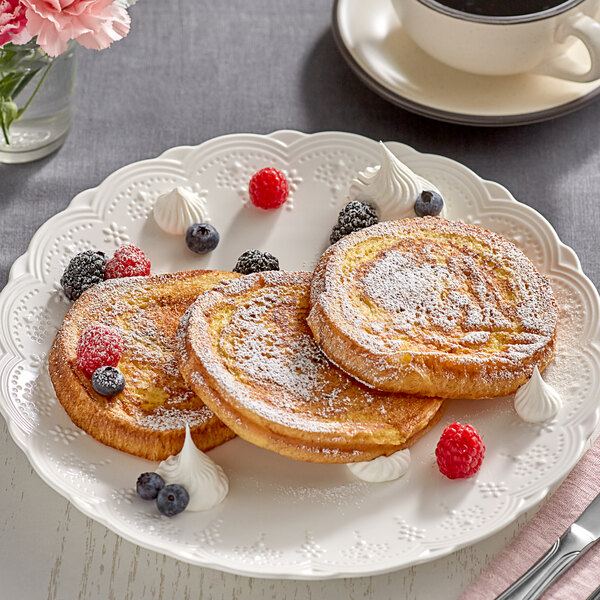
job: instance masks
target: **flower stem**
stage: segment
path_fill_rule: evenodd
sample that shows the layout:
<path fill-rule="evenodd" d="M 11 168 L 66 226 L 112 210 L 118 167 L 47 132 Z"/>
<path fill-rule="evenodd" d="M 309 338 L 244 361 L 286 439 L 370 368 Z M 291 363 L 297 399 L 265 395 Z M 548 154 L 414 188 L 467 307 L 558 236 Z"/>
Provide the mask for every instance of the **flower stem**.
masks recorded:
<path fill-rule="evenodd" d="M 26 103 L 18 112 L 16 119 L 19 119 L 29 106 L 40 88 L 49 71 L 53 64 L 54 63 L 50 63 L 46 68 L 36 87 L 30 97 Z"/>

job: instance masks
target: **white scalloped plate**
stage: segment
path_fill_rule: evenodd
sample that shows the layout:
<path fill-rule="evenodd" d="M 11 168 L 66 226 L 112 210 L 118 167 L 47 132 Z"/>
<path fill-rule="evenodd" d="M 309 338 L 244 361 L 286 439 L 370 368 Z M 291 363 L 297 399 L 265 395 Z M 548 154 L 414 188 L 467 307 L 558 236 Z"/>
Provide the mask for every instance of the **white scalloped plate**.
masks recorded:
<path fill-rule="evenodd" d="M 509 398 L 478 402 L 452 401 L 439 425 L 413 448 L 410 472 L 395 483 L 371 484 L 354 479 L 344 466 L 299 463 L 235 439 L 210 453 L 230 476 L 230 494 L 222 505 L 205 513 L 184 513 L 170 520 L 158 514 L 153 504 L 138 500 L 133 489 L 138 474 L 152 469 L 155 464 L 103 446 L 73 426 L 55 398 L 45 366 L 49 347 L 68 307 L 56 282 L 71 255 L 93 246 L 108 251 L 128 240 L 137 243 L 149 254 L 155 273 L 201 267 L 231 268 L 240 252 L 253 246 L 274 252 L 285 269 L 310 268 L 321 253 L 355 172 L 378 162 L 378 143 L 349 133 L 304 134 L 283 130 L 268 136 L 244 134 L 219 137 L 196 147 L 173 148 L 158 158 L 129 165 L 112 174 L 99 187 L 80 193 L 66 210 L 52 218 L 36 233 L 26 254 L 15 261 L 9 282 L 0 297 L 1 392 L 0 407 L 12 435 L 41 477 L 83 512 L 132 542 L 193 564 L 259 577 L 321 579 L 382 573 L 437 558 L 494 533 L 542 498 L 575 465 L 599 419 L 597 395 L 600 370 L 600 302 L 595 288 L 584 275 L 574 252 L 562 244 L 548 222 L 532 209 L 515 201 L 505 187 L 484 181 L 462 165 L 443 157 L 423 154 L 393 141 L 388 146 L 416 172 L 432 181 L 445 194 L 450 216 L 486 226 L 514 240 L 551 279 L 561 310 L 557 357 L 544 375 L 562 394 L 565 405 L 554 420 L 537 426 L 519 421 Z M 208 258 L 190 254 L 181 238 L 164 234 L 149 216 L 156 197 L 177 184 L 189 185 L 206 198 L 213 223 L 221 233 L 221 244 Z M 478 476 L 464 481 L 448 481 L 437 472 L 433 450 L 444 425 L 455 420 L 472 423 L 483 435 L 488 452 Z M 291 182 L 292 199 L 283 209 L 266 213 L 246 204 L 249 175 L 268 164 L 284 170 Z"/>

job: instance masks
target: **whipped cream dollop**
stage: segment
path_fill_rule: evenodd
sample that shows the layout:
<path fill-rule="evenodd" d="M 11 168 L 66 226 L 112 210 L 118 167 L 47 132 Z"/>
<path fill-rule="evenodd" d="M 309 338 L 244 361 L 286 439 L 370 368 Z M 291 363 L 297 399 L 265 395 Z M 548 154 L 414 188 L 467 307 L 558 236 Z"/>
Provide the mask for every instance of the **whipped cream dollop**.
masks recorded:
<path fill-rule="evenodd" d="M 415 217 L 414 206 L 417 197 L 424 191 L 434 191 L 441 195 L 439 191 L 432 183 L 416 174 L 397 158 L 384 143 L 380 141 L 380 148 L 381 152 L 380 165 L 372 167 L 367 167 L 365 171 L 360 172 L 350 185 L 349 200 L 356 200 L 373 204 L 378 208 L 379 216 L 381 221 Z M 446 204 L 439 216 L 446 217 Z"/>
<path fill-rule="evenodd" d="M 208 221 L 208 213 L 205 200 L 201 198 L 190 189 L 182 186 L 177 186 L 170 191 L 159 196 L 156 201 L 153 210 L 153 216 L 158 225 L 166 232 L 172 234 L 181 235 L 185 234 L 189 226 L 195 223 L 204 223 Z"/>
<path fill-rule="evenodd" d="M 176 483 L 183 486 L 187 491 L 190 497 L 189 503 L 186 510 L 195 511 L 202 511 L 211 509 L 221 503 L 227 495 L 229 490 L 229 481 L 222 468 L 196 447 L 192 439 L 189 426 L 186 426 L 186 433 L 184 445 L 179 454 L 171 456 L 160 463 L 156 471 L 168 484 Z"/>
<path fill-rule="evenodd" d="M 529 381 L 518 389 L 515 395 L 514 404 L 515 409 L 518 414 L 524 421 L 534 423 L 540 422 L 554 417 L 558 412 L 561 406 L 561 399 L 559 393 L 550 385 L 545 382 L 542 377 L 537 366 L 536 366 L 532 375 Z"/>
<path fill-rule="evenodd" d="M 368 482 L 382 482 L 391 481 L 399 478 L 406 474 L 410 465 L 410 451 L 406 449 L 397 452 L 387 457 L 381 456 L 370 461 L 351 463 L 347 464 L 348 469 L 358 478 Z"/>

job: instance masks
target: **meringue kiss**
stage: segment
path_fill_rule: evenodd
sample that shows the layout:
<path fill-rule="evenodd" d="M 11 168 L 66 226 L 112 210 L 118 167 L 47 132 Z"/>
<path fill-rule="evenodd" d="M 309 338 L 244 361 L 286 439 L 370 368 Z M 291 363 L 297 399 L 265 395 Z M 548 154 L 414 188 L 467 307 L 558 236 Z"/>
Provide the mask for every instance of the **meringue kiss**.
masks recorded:
<path fill-rule="evenodd" d="M 185 234 L 189 226 L 195 223 L 204 223 L 208 221 L 208 213 L 205 200 L 200 197 L 187 187 L 177 186 L 167 193 L 160 195 L 157 199 L 153 209 L 153 215 L 156 222 L 165 232 L 176 235 L 181 235 Z"/>

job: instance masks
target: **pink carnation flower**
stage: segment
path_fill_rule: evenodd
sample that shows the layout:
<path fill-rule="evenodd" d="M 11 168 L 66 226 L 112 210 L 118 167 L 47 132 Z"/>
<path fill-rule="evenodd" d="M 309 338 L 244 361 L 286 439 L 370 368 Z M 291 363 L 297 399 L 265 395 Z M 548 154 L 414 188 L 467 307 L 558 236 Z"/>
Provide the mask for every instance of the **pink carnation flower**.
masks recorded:
<path fill-rule="evenodd" d="M 130 19 L 126 10 L 115 5 L 113 0 L 20 0 L 26 6 L 27 30 L 31 36 L 37 36 L 37 43 L 49 56 L 57 56 L 66 50 L 68 41 L 73 39 L 87 48 L 101 50 L 128 34 L 130 26 Z"/>
<path fill-rule="evenodd" d="M 0 47 L 9 42 L 19 44 L 26 43 L 31 37 L 25 29 L 26 21 L 26 9 L 20 0 L 0 0 Z"/>

